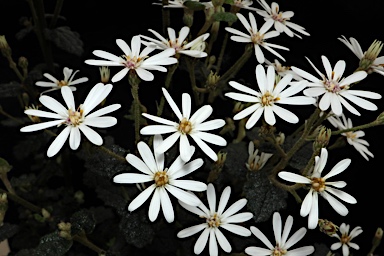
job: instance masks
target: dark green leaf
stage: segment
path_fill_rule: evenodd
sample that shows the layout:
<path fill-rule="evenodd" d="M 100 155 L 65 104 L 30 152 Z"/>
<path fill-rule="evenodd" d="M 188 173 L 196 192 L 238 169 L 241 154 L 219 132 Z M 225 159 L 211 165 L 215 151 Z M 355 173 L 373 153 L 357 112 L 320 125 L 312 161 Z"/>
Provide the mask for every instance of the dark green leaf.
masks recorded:
<path fill-rule="evenodd" d="M 237 20 L 237 16 L 235 14 L 227 12 L 221 12 L 219 13 L 215 13 L 213 16 L 214 20 L 217 21 L 222 21 L 226 22 L 231 23 L 235 22 Z"/>
<path fill-rule="evenodd" d="M 18 225 L 11 224 L 7 223 L 3 223 L 3 224 L 0 228 L 0 241 L 2 241 L 11 237 L 16 234 L 19 230 L 19 229 Z"/>
<path fill-rule="evenodd" d="M 71 225 L 71 235 L 75 235 L 79 233 L 84 230 L 84 232 L 88 234 L 92 232 L 95 226 L 96 222 L 95 223 L 95 218 L 92 211 L 85 209 L 83 209 L 73 214 L 70 219 Z"/>
<path fill-rule="evenodd" d="M 192 1 L 186 1 L 183 3 L 184 5 L 185 6 L 191 10 L 198 11 L 203 10 L 205 9 L 205 5 L 201 4 L 200 2 Z"/>
<path fill-rule="evenodd" d="M 60 256 L 65 255 L 65 254 L 71 247 L 73 242 L 70 240 L 65 239 L 59 236 L 59 232 L 55 232 L 51 233 L 44 236 L 40 239 L 40 243 L 39 244 L 33 251 L 33 256 Z"/>
<path fill-rule="evenodd" d="M 57 28 L 53 30 L 46 29 L 45 31 L 45 35 L 47 39 L 52 41 L 59 48 L 67 52 L 75 55 L 80 56 L 82 55 L 84 51 L 83 47 L 83 43 L 78 33 L 73 31 L 68 27 L 64 26 Z"/>

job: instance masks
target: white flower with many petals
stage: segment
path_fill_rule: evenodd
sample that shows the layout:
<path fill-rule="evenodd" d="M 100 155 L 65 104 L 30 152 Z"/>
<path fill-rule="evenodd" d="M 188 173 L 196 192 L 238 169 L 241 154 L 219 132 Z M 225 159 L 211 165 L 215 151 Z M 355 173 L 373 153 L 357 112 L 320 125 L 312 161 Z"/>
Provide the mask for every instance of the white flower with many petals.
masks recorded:
<path fill-rule="evenodd" d="M 260 240 L 268 247 L 267 249 L 259 247 L 252 246 L 245 249 L 245 253 L 249 255 L 255 256 L 268 255 L 279 255 L 304 256 L 312 254 L 314 251 L 314 246 L 306 246 L 290 250 L 289 249 L 303 238 L 307 232 L 306 228 L 303 227 L 298 230 L 288 239 L 288 236 L 291 230 L 293 223 L 293 217 L 289 215 L 286 221 L 284 227 L 279 213 L 275 212 L 273 215 L 273 228 L 275 240 L 276 244 L 274 246 L 267 238 L 257 227 L 251 226 L 250 229 L 255 236 Z"/>
<path fill-rule="evenodd" d="M 121 104 L 114 104 L 102 108 L 92 113 L 89 113 L 104 100 L 108 96 L 111 91 L 113 86 L 110 84 L 105 85 L 101 83 L 97 83 L 91 90 L 83 103 L 76 109 L 73 94 L 70 88 L 65 86 L 61 88 L 61 93 L 66 104 L 66 107 L 52 97 L 44 95 L 38 99 L 43 105 L 56 113 L 33 109 L 28 109 L 24 111 L 25 114 L 40 117 L 56 119 L 55 120 L 26 126 L 20 129 L 21 132 L 31 132 L 44 129 L 55 126 L 66 126 L 54 140 L 48 149 L 47 156 L 51 157 L 57 154 L 69 136 L 69 144 L 71 149 L 75 150 L 79 147 L 81 140 L 81 135 L 80 131 L 86 136 L 89 141 L 96 145 L 102 145 L 103 141 L 102 137 L 90 127 L 105 128 L 115 125 L 117 121 L 116 117 L 106 116 L 102 116 L 120 108 Z"/>
<path fill-rule="evenodd" d="M 226 146 L 227 143 L 225 139 L 220 136 L 205 132 L 212 130 L 217 129 L 225 125 L 225 121 L 221 119 L 216 119 L 204 122 L 212 113 L 214 109 L 209 105 L 205 105 L 200 108 L 191 116 L 191 96 L 187 93 L 182 93 L 182 113 L 166 89 L 162 88 L 165 98 L 178 119 L 179 119 L 179 122 L 171 121 L 160 117 L 145 113 L 142 113 L 143 116 L 156 122 L 160 123 L 160 125 L 148 125 L 140 130 L 141 135 L 149 135 L 173 133 L 165 139 L 162 144 L 155 149 L 157 153 L 162 153 L 166 151 L 180 138 L 179 149 L 181 157 L 184 161 L 189 161 L 192 155 L 188 138 L 189 135 L 192 138 L 205 154 L 207 154 L 213 161 L 217 161 L 217 155 L 205 142 L 220 146 Z"/>
<path fill-rule="evenodd" d="M 249 115 L 251 115 L 246 123 L 246 128 L 249 129 L 253 127 L 264 112 L 264 120 L 270 125 L 274 125 L 276 123 L 275 114 L 289 123 L 297 123 L 299 120 L 297 116 L 291 112 L 279 106 L 278 104 L 303 105 L 314 104 L 315 100 L 313 98 L 304 96 L 291 96 L 301 91 L 306 87 L 307 83 L 305 80 L 301 81 L 296 84 L 285 89 L 292 79 L 292 75 L 288 74 L 281 79 L 275 87 L 275 71 L 273 67 L 269 66 L 266 74 L 263 66 L 260 63 L 256 68 L 256 79 L 260 91 L 256 91 L 237 82 L 231 80 L 229 83 L 232 87 L 247 94 L 229 92 L 224 95 L 235 100 L 254 104 L 241 111 L 232 118 L 236 120 L 242 119 Z"/>
<path fill-rule="evenodd" d="M 168 27 L 168 33 L 169 39 L 164 38 L 161 34 L 151 29 L 147 29 L 157 37 L 157 40 L 147 36 L 140 35 L 142 39 L 148 40 L 150 42 L 142 41 L 143 44 L 148 46 L 149 45 L 154 44 L 157 49 L 164 50 L 171 48 L 175 49 L 175 55 L 177 56 L 180 54 L 182 54 L 197 58 L 207 57 L 207 52 L 204 52 L 205 48 L 205 40 L 209 37 L 209 33 L 206 33 L 198 37 L 190 42 L 187 42 L 187 37 L 191 29 L 187 26 L 185 26 L 179 31 L 179 36 L 177 39 L 175 29 Z M 201 47 L 195 47 L 199 45 Z"/>
<path fill-rule="evenodd" d="M 140 52 L 141 44 L 141 39 L 139 35 L 132 37 L 131 43 L 131 47 L 124 41 L 120 39 L 115 40 L 117 44 L 124 54 L 119 56 L 100 50 L 93 51 L 93 54 L 98 57 L 106 59 L 107 60 L 95 60 L 93 59 L 85 60 L 85 64 L 100 66 L 123 66 L 124 68 L 113 76 L 111 80 L 113 82 L 117 82 L 127 75 L 129 71 L 136 72 L 139 78 L 145 81 L 151 81 L 154 79 L 154 75 L 149 71 L 154 70 L 165 72 L 168 70 L 163 65 L 169 65 L 177 63 L 177 59 L 171 56 L 175 55 L 175 50 L 170 48 L 151 56 L 148 55 L 156 49 L 153 47 L 147 46 Z"/>
<path fill-rule="evenodd" d="M 253 141 L 251 141 L 249 142 L 248 151 L 249 154 L 248 159 L 246 164 L 245 164 L 248 170 L 253 171 L 257 171 L 263 168 L 266 163 L 273 154 L 269 153 L 261 152 L 259 156 L 259 150 L 254 148 L 256 147 L 255 146 Z"/>
<path fill-rule="evenodd" d="M 336 233 L 332 235 L 332 237 L 336 237 L 340 241 L 331 245 L 330 249 L 332 250 L 336 250 L 340 248 L 342 248 L 342 250 L 343 256 L 349 256 L 350 254 L 350 248 L 352 248 L 359 251 L 359 247 L 356 243 L 352 242 L 352 239 L 356 237 L 363 232 L 362 228 L 359 226 L 356 227 L 349 232 L 350 228 L 350 224 L 346 225 L 345 223 L 342 223 L 339 230 L 341 234 L 341 237 L 340 235 Z"/>
<path fill-rule="evenodd" d="M 356 39 L 351 36 L 349 42 L 343 35 L 342 38 L 337 38 L 344 44 L 359 58 L 360 62 L 360 66 L 365 69 L 368 73 L 375 72 L 381 75 L 384 75 L 384 56 L 377 57 L 381 50 L 383 46 L 382 42 L 375 40 L 367 51 L 363 52 L 360 45 Z"/>
<path fill-rule="evenodd" d="M 234 3 L 230 5 L 233 7 L 235 7 L 239 9 L 239 8 L 246 9 L 254 11 L 261 11 L 260 9 L 250 6 L 253 5 L 253 1 L 249 0 L 235 0 L 232 2 Z"/>
<path fill-rule="evenodd" d="M 284 171 L 279 172 L 278 176 L 287 181 L 303 184 L 307 184 L 310 186 L 309 191 L 302 203 L 300 214 L 303 217 L 309 215 L 308 220 L 308 228 L 312 229 L 316 228 L 318 221 L 318 195 L 320 195 L 325 199 L 326 199 L 336 212 L 343 216 L 348 215 L 348 209 L 332 195 L 333 195 L 346 202 L 352 204 L 357 203 L 356 199 L 347 193 L 340 190 L 337 188 L 342 188 L 346 186 L 346 182 L 342 181 L 326 181 L 330 178 L 344 171 L 351 163 L 351 159 L 345 159 L 336 164 L 326 176 L 321 176 L 328 158 L 328 152 L 326 148 L 322 148 L 320 155 L 315 157 L 315 164 L 311 175 L 307 177 L 293 173 Z"/>
<path fill-rule="evenodd" d="M 179 201 L 189 205 L 197 206 L 201 202 L 199 198 L 192 193 L 187 192 L 184 190 L 197 191 L 199 192 L 207 190 L 207 185 L 198 181 L 188 180 L 178 180 L 183 177 L 195 171 L 203 165 L 203 160 L 199 158 L 187 163 L 182 160 L 179 155 L 169 168 L 164 168 L 164 153 L 157 153 L 154 149 L 153 155 L 148 145 L 141 141 L 137 145 L 138 150 L 143 160 L 132 154 L 128 154 L 125 160 L 144 174 L 128 173 L 117 174 L 112 180 L 116 183 L 125 183 L 129 184 L 150 182 L 154 182 L 139 194 L 128 206 L 128 211 L 134 211 L 139 207 L 153 194 L 149 208 L 148 213 L 149 218 L 152 222 L 156 220 L 161 207 L 165 218 L 169 223 L 174 221 L 174 213 L 172 203 L 168 194 L 169 193 L 176 197 Z M 163 142 L 161 135 L 155 135 L 153 143 L 155 149 Z M 192 146 L 192 151 L 195 149 Z"/>
<path fill-rule="evenodd" d="M 204 219 L 204 223 L 198 224 L 182 230 L 177 234 L 177 238 L 183 238 L 191 236 L 201 231 L 202 231 L 194 246 L 194 253 L 199 254 L 203 251 L 209 239 L 209 256 L 218 256 L 218 243 L 223 250 L 228 253 L 233 249 L 227 239 L 221 231 L 220 228 L 224 229 L 238 235 L 246 237 L 251 235 L 250 230 L 240 225 L 233 224 L 235 223 L 242 223 L 250 220 L 254 215 L 250 212 L 236 213 L 239 211 L 246 205 L 247 199 L 243 198 L 238 200 L 225 210 L 231 194 L 231 189 L 229 186 L 225 188 L 221 195 L 217 209 L 216 206 L 216 194 L 214 186 L 210 182 L 207 189 L 207 197 L 209 209 L 202 203 L 199 206 L 195 207 L 180 202 L 180 205 L 184 207 L 187 210 L 195 214 Z"/>
<path fill-rule="evenodd" d="M 289 50 L 288 48 L 275 44 L 267 43 L 266 40 L 277 36 L 280 34 L 278 31 L 268 31 L 272 26 L 274 22 L 270 19 L 268 20 L 258 29 L 255 17 L 250 11 L 249 16 L 250 24 L 246 19 L 241 13 L 236 13 L 238 18 L 245 28 L 249 34 L 247 34 L 231 27 L 226 27 L 225 30 L 236 35 L 231 36 L 230 39 L 236 42 L 245 43 L 252 43 L 254 46 L 256 58 L 259 63 L 264 63 L 265 59 L 264 55 L 260 47 L 262 47 L 270 52 L 284 61 L 286 60 L 277 52 L 273 48 L 285 50 Z"/>
<path fill-rule="evenodd" d="M 54 77 L 50 74 L 49 73 L 45 73 L 42 75 L 51 81 L 49 82 L 43 81 L 39 81 L 35 83 L 36 86 L 45 87 L 51 87 L 51 89 L 46 90 L 41 93 L 41 94 L 52 91 L 57 90 L 64 86 L 68 86 L 72 91 L 76 91 L 77 88 L 73 86 L 75 85 L 89 81 L 87 77 L 85 77 L 79 78 L 74 80 L 74 77 L 77 72 L 79 72 L 79 70 L 74 71 L 73 73 L 73 69 L 69 69 L 68 67 L 64 67 L 63 71 L 64 77 L 64 79 L 60 80 Z"/>
<path fill-rule="evenodd" d="M 280 11 L 279 6 L 276 2 L 272 2 L 271 6 L 268 5 L 265 0 L 257 0 L 260 5 L 265 9 L 255 11 L 260 15 L 264 17 L 265 21 L 269 20 L 273 20 L 274 24 L 274 28 L 281 33 L 285 33 L 291 37 L 296 36 L 302 38 L 301 36 L 293 32 L 291 29 L 295 30 L 298 32 L 307 36 L 311 35 L 307 32 L 306 32 L 304 27 L 301 26 L 290 21 L 290 20 L 294 15 L 294 11 L 286 11 L 284 12 Z"/>
<path fill-rule="evenodd" d="M 345 137 L 348 143 L 354 147 L 368 162 L 370 160 L 369 159 L 367 155 L 371 156 L 372 158 L 374 157 L 373 153 L 368 150 L 367 146 L 369 146 L 369 143 L 365 140 L 364 140 L 360 138 L 365 136 L 365 132 L 363 130 L 359 130 L 357 131 L 351 131 L 342 133 L 341 135 Z M 343 113 L 340 117 L 336 116 L 331 116 L 326 119 L 337 128 L 341 130 L 343 130 L 353 128 L 352 120 L 349 118 L 347 119 Z"/>
<path fill-rule="evenodd" d="M 320 72 L 308 58 L 307 59 L 320 77 L 321 78 L 317 78 L 311 74 L 299 68 L 292 66 L 291 69 L 305 79 L 309 80 L 308 88 L 303 91 L 305 95 L 317 98 L 321 96 L 318 106 L 323 111 L 327 111 L 331 106 L 331 109 L 335 115 L 340 116 L 343 112 L 342 106 L 343 106 L 352 113 L 356 115 L 361 115 L 347 100 L 352 102 L 362 108 L 371 111 L 377 110 L 377 106 L 362 98 L 380 99 L 381 95 L 377 93 L 367 91 L 350 89 L 351 84 L 358 82 L 364 79 L 368 74 L 364 71 L 358 71 L 344 78 L 343 77 L 346 65 L 345 61 L 339 60 L 336 64 L 333 69 L 327 57 L 321 56 L 326 73 L 325 75 Z"/>

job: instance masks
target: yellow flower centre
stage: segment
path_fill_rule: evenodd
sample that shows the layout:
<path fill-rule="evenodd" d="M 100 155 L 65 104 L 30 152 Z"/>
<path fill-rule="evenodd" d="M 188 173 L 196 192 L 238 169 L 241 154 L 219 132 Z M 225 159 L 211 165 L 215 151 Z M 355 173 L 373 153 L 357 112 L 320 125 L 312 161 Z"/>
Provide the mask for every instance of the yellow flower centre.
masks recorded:
<path fill-rule="evenodd" d="M 274 249 L 272 253 L 273 256 L 281 256 L 286 254 L 287 252 L 287 250 L 283 248 L 280 248 L 279 244 L 277 244 Z"/>
<path fill-rule="evenodd" d="M 168 184 L 169 181 L 167 173 L 167 169 L 163 171 L 159 171 L 155 173 L 154 178 L 155 183 L 157 187 L 160 187 L 165 185 Z"/>
<path fill-rule="evenodd" d="M 356 133 L 352 132 L 346 132 L 345 134 L 347 138 L 349 138 L 353 140 L 356 139 L 357 135 Z"/>
<path fill-rule="evenodd" d="M 280 99 L 279 97 L 275 98 L 274 97 L 271 93 L 267 91 L 263 96 L 262 95 L 261 102 L 262 106 L 269 106 L 273 105 L 274 102 L 279 100 Z"/>
<path fill-rule="evenodd" d="M 350 236 L 349 236 L 346 234 L 342 234 L 341 239 L 340 240 L 342 244 L 349 244 L 347 243 L 351 240 Z"/>
<path fill-rule="evenodd" d="M 262 45 L 264 41 L 264 34 L 260 34 L 259 32 L 256 32 L 254 35 L 251 31 L 252 36 L 251 34 L 251 39 L 254 44 L 257 44 Z"/>
<path fill-rule="evenodd" d="M 277 7 L 276 9 L 276 13 L 273 14 L 271 15 L 273 16 L 271 16 L 273 20 L 280 22 L 284 24 L 286 19 L 282 17 L 282 12 L 277 13 L 279 11 Z"/>
<path fill-rule="evenodd" d="M 183 118 L 180 122 L 178 128 L 179 131 L 183 134 L 189 134 L 192 130 L 193 126 L 192 128 L 192 123 L 188 120 L 185 118 Z"/>
<path fill-rule="evenodd" d="M 83 110 L 81 106 L 80 106 L 78 110 L 74 111 L 72 109 L 68 109 L 68 116 L 65 122 L 66 125 L 70 125 L 75 127 L 79 125 L 83 122 Z"/>
<path fill-rule="evenodd" d="M 217 214 L 218 213 L 214 213 L 214 215 L 208 218 L 206 218 L 206 223 L 207 223 L 209 227 L 219 227 L 221 223 L 220 218 Z"/>
<path fill-rule="evenodd" d="M 68 81 L 61 80 L 56 82 L 59 87 L 66 86 L 68 85 Z"/>
<path fill-rule="evenodd" d="M 312 178 L 312 187 L 315 191 L 319 192 L 323 192 L 324 191 L 326 187 L 325 183 L 325 179 L 323 178 Z"/>
<path fill-rule="evenodd" d="M 125 61 L 123 62 L 124 66 L 130 69 L 135 69 L 140 66 L 142 62 L 148 56 L 142 57 L 138 57 L 136 56 L 132 57 L 124 55 L 122 55 L 122 57 Z"/>

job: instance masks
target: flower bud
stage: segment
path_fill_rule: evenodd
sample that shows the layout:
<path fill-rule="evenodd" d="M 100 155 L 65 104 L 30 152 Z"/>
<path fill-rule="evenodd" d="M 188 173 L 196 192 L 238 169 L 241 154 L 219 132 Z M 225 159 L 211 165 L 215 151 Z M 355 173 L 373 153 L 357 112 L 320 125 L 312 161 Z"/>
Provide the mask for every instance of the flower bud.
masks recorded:
<path fill-rule="evenodd" d="M 109 82 L 110 76 L 110 71 L 108 67 L 104 66 L 103 66 L 99 68 L 101 78 L 101 82 L 105 84 L 107 84 Z"/>
<path fill-rule="evenodd" d="M 214 90 L 216 88 L 217 84 L 218 80 L 219 82 L 220 77 L 215 71 L 214 73 L 211 69 L 210 73 L 207 78 L 205 87 L 211 90 Z"/>
<path fill-rule="evenodd" d="M 0 157 L 0 174 L 5 174 L 11 170 L 12 168 L 12 167 L 5 159 Z"/>
<path fill-rule="evenodd" d="M 328 144 L 331 136 L 331 129 L 327 128 L 324 126 L 320 126 L 314 131 L 318 131 L 318 134 L 313 144 L 313 148 L 316 152 L 317 148 L 319 151 L 321 148 L 325 148 Z"/>
<path fill-rule="evenodd" d="M 376 59 L 380 53 L 381 50 L 383 46 L 383 44 L 381 41 L 375 40 L 371 45 L 368 50 L 364 53 L 364 55 L 360 61 L 358 70 L 364 70 L 368 72 L 370 71 L 370 68 L 373 63 Z"/>
<path fill-rule="evenodd" d="M 376 247 L 380 244 L 383 234 L 383 229 L 379 227 L 376 231 L 374 237 L 372 241 L 372 245 Z"/>
<path fill-rule="evenodd" d="M 3 56 L 7 57 L 11 56 L 12 52 L 10 46 L 9 46 L 7 41 L 4 35 L 0 35 L 0 49 L 3 55 Z"/>
<path fill-rule="evenodd" d="M 18 63 L 19 67 L 21 67 L 23 69 L 27 69 L 28 67 L 28 59 L 25 57 L 21 56 L 20 58 L 19 56 Z"/>

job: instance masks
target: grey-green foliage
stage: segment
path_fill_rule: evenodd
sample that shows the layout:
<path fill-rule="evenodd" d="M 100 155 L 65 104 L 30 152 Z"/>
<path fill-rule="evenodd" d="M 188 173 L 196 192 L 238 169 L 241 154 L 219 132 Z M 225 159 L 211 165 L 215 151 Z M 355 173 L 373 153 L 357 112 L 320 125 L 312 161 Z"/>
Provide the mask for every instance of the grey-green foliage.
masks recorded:
<path fill-rule="evenodd" d="M 61 237 L 59 235 L 58 231 L 57 231 L 50 233 L 42 237 L 41 236 L 40 242 L 36 248 L 30 249 L 25 249 L 18 252 L 15 256 L 51 256 L 62 256 L 66 254 L 72 246 L 73 242 L 72 240 L 68 240 Z"/>
<path fill-rule="evenodd" d="M 81 209 L 73 214 L 70 219 L 71 227 L 71 235 L 75 235 L 80 233 L 83 231 L 87 234 L 92 233 L 92 232 L 95 227 L 96 223 L 95 218 L 92 211 L 85 209 Z"/>
<path fill-rule="evenodd" d="M 254 219 L 256 223 L 261 222 L 267 221 L 274 212 L 286 208 L 287 204 L 286 200 L 288 196 L 287 192 L 273 185 L 269 180 L 265 173 L 266 172 L 259 171 L 257 172 L 249 172 L 248 179 L 245 183 L 243 189 L 245 196 L 248 200 L 247 206 L 250 211 L 254 214 Z"/>
<path fill-rule="evenodd" d="M 83 47 L 83 43 L 78 32 L 72 31 L 70 27 L 65 26 L 61 26 L 54 29 L 53 30 L 47 29 L 44 32 L 45 37 L 49 40 L 53 42 L 57 47 L 69 53 L 73 54 L 77 56 L 81 56 L 82 55 L 84 51 Z"/>

